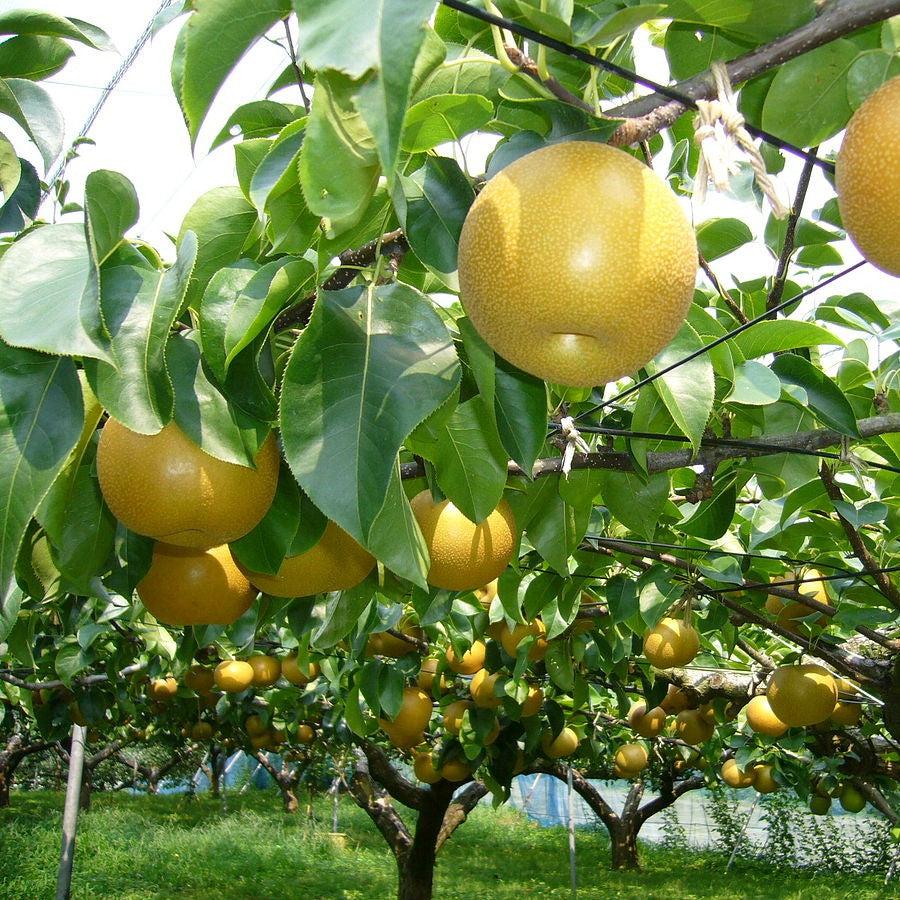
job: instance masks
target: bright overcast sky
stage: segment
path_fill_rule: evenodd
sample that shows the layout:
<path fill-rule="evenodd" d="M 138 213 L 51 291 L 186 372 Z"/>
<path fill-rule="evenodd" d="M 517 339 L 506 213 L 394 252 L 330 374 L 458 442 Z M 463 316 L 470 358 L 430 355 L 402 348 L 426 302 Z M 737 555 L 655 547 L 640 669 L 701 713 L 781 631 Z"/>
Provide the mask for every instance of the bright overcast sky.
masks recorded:
<path fill-rule="evenodd" d="M 73 199 L 80 199 L 84 177 L 93 169 L 108 168 L 122 172 L 134 182 L 141 204 L 141 218 L 135 234 L 158 247 L 169 258 L 172 250 L 164 235 L 177 233 L 183 216 L 195 199 L 212 186 L 235 183 L 231 145 L 222 146 L 210 154 L 207 149 L 233 109 L 245 102 L 263 97 L 268 86 L 288 62 L 283 50 L 264 40 L 255 46 L 217 98 L 192 156 L 186 129 L 170 85 L 169 70 L 172 49 L 181 19 L 163 29 L 145 48 L 107 102 L 89 134 L 97 146 L 83 148 L 81 157 L 68 167 Z M 112 74 L 160 5 L 161 0 L 29 0 L 0 0 L 0 10 L 27 6 L 87 20 L 107 30 L 119 52 L 106 54 L 74 43 L 76 54 L 64 70 L 44 83 L 66 118 L 67 142 L 72 140 Z M 690 209 L 696 223 L 715 216 L 737 216 L 746 220 L 759 240 L 713 265 L 714 269 L 747 277 L 772 273 L 775 263 L 761 240 L 763 216 L 748 216 L 748 206 L 714 195 L 700 208 Z M 898 281 L 867 266 L 834 286 L 842 292 L 866 291 L 885 309 L 900 313 Z M 657 78 L 666 78 L 662 54 L 644 42 L 638 63 L 643 72 Z M 817 169 L 804 211 L 807 216 L 832 195 L 831 188 Z M 785 199 L 792 197 L 801 164 L 791 158 L 778 179 Z M 467 160 L 474 173 L 490 146 L 483 139 L 467 149 Z M 860 257 L 848 243 L 839 246 L 848 264 Z M 300 103 L 297 89 L 287 89 L 277 99 Z"/>

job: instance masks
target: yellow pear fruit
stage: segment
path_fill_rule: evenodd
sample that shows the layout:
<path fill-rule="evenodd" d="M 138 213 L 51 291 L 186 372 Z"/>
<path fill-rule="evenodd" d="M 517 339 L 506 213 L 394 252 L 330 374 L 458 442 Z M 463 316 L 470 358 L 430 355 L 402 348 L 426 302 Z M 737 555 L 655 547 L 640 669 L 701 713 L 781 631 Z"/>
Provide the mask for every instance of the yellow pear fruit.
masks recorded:
<path fill-rule="evenodd" d="M 789 726 L 779 719 L 772 710 L 767 696 L 763 695 L 753 696 L 745 708 L 746 716 L 748 725 L 754 732 L 776 738 L 781 736 L 787 731 Z"/>
<path fill-rule="evenodd" d="M 427 579 L 432 586 L 454 591 L 475 590 L 497 578 L 510 563 L 516 540 L 516 525 L 512 510 L 506 500 L 502 500 L 483 522 L 477 524 L 472 522 L 448 500 L 435 502 L 429 490 L 423 490 L 410 501 L 413 513 L 422 532 L 429 551 L 431 563 Z"/>
<path fill-rule="evenodd" d="M 645 634 L 643 648 L 644 655 L 653 666 L 659 669 L 684 666 L 691 662 L 699 651 L 699 635 L 693 627 L 680 620 L 666 617 Z"/>
<path fill-rule="evenodd" d="M 834 678 L 824 667 L 814 664 L 780 666 L 776 669 L 769 681 L 766 694 L 770 706 L 775 716 L 790 727 L 814 725 L 825 721 L 833 713 L 837 700 L 837 686 Z"/>
<path fill-rule="evenodd" d="M 838 202 L 843 224 L 854 244 L 868 261 L 888 274 L 900 276 L 900 142 L 896 139 L 900 131 L 900 75 L 888 81 L 867 98 L 850 120 L 837 157 L 835 174 Z"/>

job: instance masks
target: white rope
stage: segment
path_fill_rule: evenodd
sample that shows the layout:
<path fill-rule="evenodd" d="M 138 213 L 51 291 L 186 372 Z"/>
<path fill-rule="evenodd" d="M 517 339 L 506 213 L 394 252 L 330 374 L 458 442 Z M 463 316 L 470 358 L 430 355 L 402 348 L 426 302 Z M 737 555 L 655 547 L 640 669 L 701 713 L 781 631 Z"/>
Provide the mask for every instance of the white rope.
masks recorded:
<path fill-rule="evenodd" d="M 739 171 L 737 156 L 738 150 L 743 150 L 753 171 L 756 182 L 767 199 L 776 218 L 784 218 L 790 211 L 780 198 L 775 185 L 766 170 L 765 163 L 751 136 L 744 127 L 745 120 L 738 110 L 724 61 L 717 61 L 710 65 L 717 91 L 717 100 L 697 100 L 698 115 L 695 119 L 695 136 L 700 148 L 700 159 L 693 193 L 699 204 L 705 200 L 708 184 L 711 179 L 718 190 L 728 190 L 730 176 Z"/>
<path fill-rule="evenodd" d="M 573 417 L 565 416 L 560 419 L 560 431 L 566 442 L 563 456 L 562 469 L 563 477 L 567 479 L 570 472 L 575 451 L 577 450 L 584 453 L 590 453 L 590 449 L 575 426 Z"/>
<path fill-rule="evenodd" d="M 118 68 L 100 93 L 99 98 L 85 120 L 68 150 L 62 155 L 47 181 L 47 187 L 40 198 L 42 205 L 63 176 L 69 160 L 69 154 L 77 141 L 86 137 L 106 102 L 136 60 L 141 51 L 152 36 L 156 19 L 174 0 L 163 0 Z"/>

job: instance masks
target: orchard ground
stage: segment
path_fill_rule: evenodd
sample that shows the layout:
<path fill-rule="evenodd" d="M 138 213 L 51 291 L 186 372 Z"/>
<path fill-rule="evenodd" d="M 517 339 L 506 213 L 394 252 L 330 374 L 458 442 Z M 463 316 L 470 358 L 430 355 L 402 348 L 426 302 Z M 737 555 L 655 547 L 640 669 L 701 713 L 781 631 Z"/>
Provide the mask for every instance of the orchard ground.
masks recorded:
<path fill-rule="evenodd" d="M 140 900 L 144 898 L 252 898 L 285 896 L 319 898 L 389 898 L 396 895 L 396 865 L 369 818 L 348 800 L 340 805 L 340 829 L 349 836 L 347 850 L 333 848 L 326 835 L 331 821 L 331 801 L 316 800 L 313 818 L 281 814 L 275 793 L 261 791 L 227 798 L 227 813 L 219 800 L 205 797 L 192 801 L 183 796 L 136 797 L 99 793 L 79 826 L 73 898 Z M 726 855 L 712 852 L 673 851 L 642 844 L 642 872 L 610 872 L 606 832 L 580 828 L 577 837 L 580 898 L 720 898 L 817 898 L 881 898 L 900 895 L 896 887 L 885 887 L 882 877 L 806 872 L 738 859 L 726 875 Z M 446 847 L 438 862 L 435 895 L 441 899 L 570 897 L 566 830 L 561 827 L 542 828 L 514 810 L 481 807 Z M 11 808 L 0 810 L 0 895 L 7 900 L 29 900 L 53 895 L 63 795 L 50 792 L 15 792 Z"/>

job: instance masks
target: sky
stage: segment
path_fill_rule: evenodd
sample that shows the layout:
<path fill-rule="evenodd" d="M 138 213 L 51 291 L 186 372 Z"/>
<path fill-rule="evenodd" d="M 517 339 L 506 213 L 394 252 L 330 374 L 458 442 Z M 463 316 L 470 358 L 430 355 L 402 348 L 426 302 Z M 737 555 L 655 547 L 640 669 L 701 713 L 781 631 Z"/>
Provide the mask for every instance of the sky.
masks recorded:
<path fill-rule="evenodd" d="M 183 18 L 164 27 L 144 49 L 106 103 L 89 134 L 97 146 L 86 146 L 68 169 L 72 199 L 80 199 L 85 178 L 92 169 L 107 168 L 121 172 L 134 182 L 141 205 L 141 218 L 132 235 L 155 245 L 168 259 L 174 254 L 166 235 L 177 234 L 182 219 L 196 198 L 214 186 L 236 183 L 231 144 L 209 152 L 209 145 L 237 105 L 264 97 L 266 89 L 289 61 L 284 48 L 261 40 L 241 62 L 216 99 L 192 154 L 187 132 L 170 83 L 169 68 L 175 39 Z M 120 63 L 162 3 L 157 0 L 0 0 L 0 10 L 25 6 L 84 19 L 107 30 L 118 52 L 101 52 L 74 43 L 76 53 L 65 69 L 43 84 L 65 115 L 68 146 Z M 696 224 L 713 217 L 734 216 L 744 219 L 759 239 L 712 265 L 728 287 L 730 273 L 742 279 L 773 273 L 776 262 L 762 241 L 764 217 L 749 210 L 748 206 L 711 191 L 704 205 L 685 199 L 685 209 Z M 834 292 L 865 291 L 886 310 L 900 315 L 899 282 L 867 265 L 835 285 Z M 668 80 L 663 53 L 640 40 L 637 57 L 640 72 L 658 80 Z M 803 213 L 808 216 L 834 194 L 820 170 L 815 171 Z M 471 174 L 479 174 L 493 142 L 479 137 L 466 141 L 466 157 Z M 784 199 L 791 200 L 802 163 L 791 157 L 777 180 Z M 847 265 L 860 258 L 856 250 L 848 242 L 838 245 Z M 285 102 L 300 103 L 299 90 L 290 87 L 276 96 Z M 6 119 L 3 126 L 21 149 L 25 140 Z M 664 175 L 665 157 L 657 159 L 657 170 Z M 823 149 L 840 145 L 837 138 Z M 36 163 L 37 154 L 25 152 Z"/>

